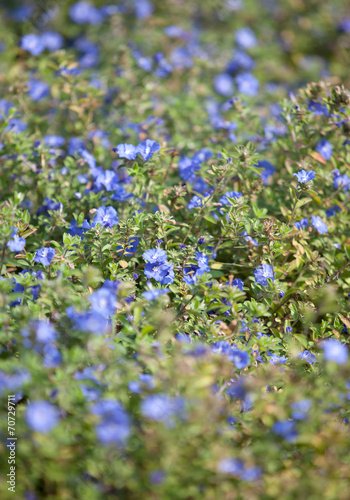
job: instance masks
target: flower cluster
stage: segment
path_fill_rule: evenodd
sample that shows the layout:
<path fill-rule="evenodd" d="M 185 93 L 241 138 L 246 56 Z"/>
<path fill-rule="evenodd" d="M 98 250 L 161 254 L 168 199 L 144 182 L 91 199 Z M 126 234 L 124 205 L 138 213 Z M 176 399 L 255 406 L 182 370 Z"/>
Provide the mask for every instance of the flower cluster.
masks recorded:
<path fill-rule="evenodd" d="M 16 483 L 0 481 L 0 497 L 26 498 L 131 499 L 301 498 L 347 500 L 350 483 L 348 468 L 350 377 L 349 351 L 350 287 L 350 96 L 346 48 L 349 44 L 350 25 L 346 0 L 337 0 L 335 9 L 324 2 L 224 1 L 122 0 L 118 2 L 79 0 L 49 3 L 19 0 L 0 3 L 0 163 L 0 400 L 10 417 L 0 421 L 0 433 L 16 448 Z"/>
<path fill-rule="evenodd" d="M 143 258 L 146 263 L 144 273 L 148 279 L 154 279 L 162 285 L 172 284 L 175 278 L 173 269 L 173 265 L 167 261 L 167 256 L 165 251 L 158 248 L 156 249 L 152 249 L 147 251 L 143 254 Z"/>

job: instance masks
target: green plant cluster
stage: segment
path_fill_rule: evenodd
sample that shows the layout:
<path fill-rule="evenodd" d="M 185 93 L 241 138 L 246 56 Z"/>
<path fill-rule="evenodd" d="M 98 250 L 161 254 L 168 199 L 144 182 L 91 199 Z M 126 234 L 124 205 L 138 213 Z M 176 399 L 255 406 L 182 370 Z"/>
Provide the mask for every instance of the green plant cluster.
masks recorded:
<path fill-rule="evenodd" d="M 0 326 L 1 498 L 60 500 L 197 500 L 348 499 L 350 486 L 350 364 L 348 353 L 350 321 L 350 112 L 349 73 L 350 19 L 346 18 L 346 3 L 291 0 L 258 2 L 251 0 L 166 1 L 70 2 L 58 0 L 53 4 L 17 2 L 2 9 L 0 30 Z M 7 477 L 11 467 L 8 441 L 16 437 L 15 487 Z M 8 411 L 15 415 L 15 426 L 7 418 Z"/>

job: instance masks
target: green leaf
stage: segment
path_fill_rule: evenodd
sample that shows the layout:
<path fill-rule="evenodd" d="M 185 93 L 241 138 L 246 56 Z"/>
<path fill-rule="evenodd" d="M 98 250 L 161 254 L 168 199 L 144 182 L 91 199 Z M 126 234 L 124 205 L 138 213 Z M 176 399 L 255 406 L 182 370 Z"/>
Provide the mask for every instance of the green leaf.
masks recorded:
<path fill-rule="evenodd" d="M 311 202 L 313 200 L 310 198 L 305 198 L 298 200 L 298 202 L 296 204 L 296 209 L 300 208 L 305 205 Z"/>
<path fill-rule="evenodd" d="M 141 330 L 141 335 L 144 336 L 155 331 L 155 328 L 151 325 L 146 325 L 148 326 L 144 326 Z"/>
<path fill-rule="evenodd" d="M 344 247 L 347 258 L 350 259 L 350 244 L 345 244 Z"/>
<path fill-rule="evenodd" d="M 133 307 L 134 317 L 134 323 L 137 325 L 140 321 L 142 314 L 142 306 L 139 304 L 135 304 L 134 309 Z"/>
<path fill-rule="evenodd" d="M 294 334 L 293 337 L 297 340 L 300 345 L 306 349 L 308 348 L 308 341 L 306 337 L 304 335 L 300 334 Z"/>
<path fill-rule="evenodd" d="M 25 210 L 22 215 L 24 222 L 26 222 L 28 225 L 30 221 L 30 215 L 28 211 L 29 210 Z"/>
<path fill-rule="evenodd" d="M 206 219 L 207 221 L 212 223 L 215 224 L 217 223 L 217 221 L 212 215 L 208 214 L 207 213 L 204 217 L 205 221 Z"/>

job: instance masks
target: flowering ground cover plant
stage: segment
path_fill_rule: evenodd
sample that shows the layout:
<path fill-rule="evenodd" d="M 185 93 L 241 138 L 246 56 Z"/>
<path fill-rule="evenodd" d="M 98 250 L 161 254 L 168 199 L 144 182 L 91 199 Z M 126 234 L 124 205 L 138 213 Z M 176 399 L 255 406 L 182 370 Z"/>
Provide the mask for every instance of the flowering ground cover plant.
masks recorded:
<path fill-rule="evenodd" d="M 348 65 L 350 28 L 346 2 L 258 2 L 251 0 L 180 1 L 122 0 L 118 2 L 59 1 L 47 7 L 43 2 L 16 2 L 1 9 L 0 62 L 0 346 L 1 456 L 1 498 L 81 500 L 123 499 L 192 500 L 199 499 L 306 499 L 348 500 L 350 485 L 350 362 L 349 358 L 350 298 L 350 102 Z M 8 426 L 7 412 L 15 413 L 15 425 Z"/>

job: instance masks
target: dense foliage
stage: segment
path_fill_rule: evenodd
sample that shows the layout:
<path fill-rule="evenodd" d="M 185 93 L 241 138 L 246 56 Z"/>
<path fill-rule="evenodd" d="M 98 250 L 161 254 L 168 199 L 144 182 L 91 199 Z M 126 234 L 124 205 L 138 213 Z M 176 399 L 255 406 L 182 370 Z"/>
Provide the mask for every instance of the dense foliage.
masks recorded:
<path fill-rule="evenodd" d="M 0 98 L 0 342 L 1 456 L 1 498 L 60 500 L 141 499 L 174 500 L 217 499 L 348 500 L 350 485 L 350 363 L 348 356 L 350 317 L 350 109 L 349 76 L 350 18 L 346 18 L 346 2 L 226 0 L 184 1 L 121 0 L 110 4 L 58 0 L 54 2 L 15 2 L 1 11 Z M 16 412 L 15 494 L 6 480 L 9 469 L 7 410 Z M 15 402 L 8 405 L 8 395 L 15 395 Z"/>

